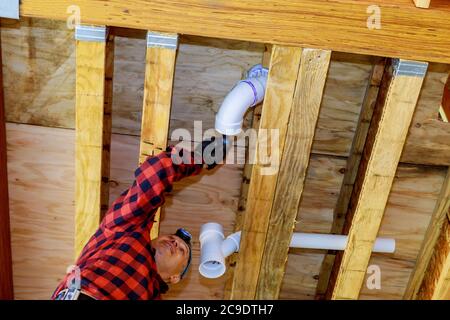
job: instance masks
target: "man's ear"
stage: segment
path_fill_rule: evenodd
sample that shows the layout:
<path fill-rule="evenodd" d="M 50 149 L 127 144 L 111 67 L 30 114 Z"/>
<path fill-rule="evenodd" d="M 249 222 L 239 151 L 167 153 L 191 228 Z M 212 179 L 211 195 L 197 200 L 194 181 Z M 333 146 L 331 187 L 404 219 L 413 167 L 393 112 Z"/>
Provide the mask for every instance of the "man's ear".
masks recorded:
<path fill-rule="evenodd" d="M 181 279 L 180 275 L 172 275 L 174 276 L 170 276 L 168 280 L 168 281 L 170 284 L 174 284 L 178 283 Z"/>

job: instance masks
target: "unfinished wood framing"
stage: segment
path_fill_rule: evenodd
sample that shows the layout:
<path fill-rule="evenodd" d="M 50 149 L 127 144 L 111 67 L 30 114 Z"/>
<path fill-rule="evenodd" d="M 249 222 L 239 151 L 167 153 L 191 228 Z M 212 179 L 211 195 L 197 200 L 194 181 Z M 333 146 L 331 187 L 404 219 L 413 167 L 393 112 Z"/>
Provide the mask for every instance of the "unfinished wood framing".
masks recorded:
<path fill-rule="evenodd" d="M 417 299 L 418 297 L 419 290 L 426 277 L 426 270 L 429 268 L 434 251 L 446 223 L 448 223 L 447 216 L 450 206 L 450 170 L 449 170 L 440 195 L 423 241 L 421 250 L 417 258 L 417 261 L 404 295 L 404 299 Z"/>
<path fill-rule="evenodd" d="M 292 165 L 299 170 L 299 190 L 303 184 L 304 177 L 309 159 L 310 150 L 330 57 L 330 51 L 303 49 L 299 49 L 274 46 L 272 54 L 266 95 L 259 129 L 260 135 L 263 129 L 279 129 L 279 149 L 270 152 L 273 161 L 275 157 L 281 157 L 282 161 L 281 168 Z M 269 221 L 274 201 L 280 202 L 284 191 L 276 188 L 282 169 L 276 168 L 276 172 L 264 175 L 264 165 L 256 163 L 253 167 L 248 194 L 247 205 L 242 225 L 243 238 L 234 277 L 231 295 L 231 299 L 243 299 L 266 298 L 265 294 L 277 297 L 281 281 L 293 226 L 293 213 L 297 208 L 301 192 L 295 193 L 286 206 L 281 216 L 273 216 L 274 221 L 286 219 L 288 224 L 288 231 L 285 235 L 283 230 L 279 230 L 277 226 L 283 228 L 280 224 L 268 230 Z M 265 241 L 268 231 L 274 237 L 284 241 L 279 248 L 265 248 Z M 285 138 L 288 145 L 288 151 L 293 156 L 292 150 L 295 146 L 303 150 L 300 158 L 292 159 L 284 154 Z M 273 273 L 267 268 L 262 268 L 262 263 L 270 264 L 275 261 L 280 265 Z M 307 132 L 300 136 L 296 128 L 300 127 L 299 120 L 304 121 L 300 124 L 306 127 Z M 278 251 L 285 252 L 280 260 L 272 261 L 274 255 L 279 255 Z M 310 96 L 301 87 L 316 88 Z M 258 150 L 262 149 L 267 141 L 258 139 Z M 274 111 L 282 107 L 283 112 L 274 119 Z M 277 94 L 283 98 L 277 100 Z M 281 176 L 282 181 L 288 178 Z M 280 243 L 276 239 L 274 243 Z"/>
<path fill-rule="evenodd" d="M 286 264 L 292 233 L 295 227 L 295 221 L 304 185 L 310 157 L 311 149 L 319 113 L 325 83 L 331 55 L 330 51 L 311 49 L 303 49 L 300 64 L 299 72 L 286 135 L 285 144 L 282 155 L 267 232 L 263 256 L 259 273 L 258 285 L 256 295 L 256 299 L 277 299 L 279 294 Z"/>
<path fill-rule="evenodd" d="M 246 211 L 243 218 L 241 242 L 231 292 L 230 299 L 255 299 L 257 284 L 267 230 L 278 174 L 266 174 L 264 165 L 260 163 L 257 155 L 257 160 L 253 166 L 248 194 Z M 302 51 L 301 47 L 299 48 L 277 46 L 273 46 L 270 65 L 265 98 L 263 104 L 259 130 L 259 135 L 263 130 L 278 129 L 279 142 L 277 150 L 269 150 L 268 155 L 274 159 L 281 155 L 284 145 L 287 125 L 293 101 Z M 267 137 L 264 141 L 258 138 L 257 150 L 261 150 L 262 145 L 267 143 Z"/>
<path fill-rule="evenodd" d="M 6 130 L 5 125 L 4 96 L 3 89 L 2 55 L 1 39 L 0 40 L 0 300 L 9 299 L 14 299 L 13 286 L 12 263 L 10 228 L 9 206 L 8 185 L 7 162 Z"/>
<path fill-rule="evenodd" d="M 51 2 L 44 0 L 22 0 L 20 8 L 21 16 L 66 20 L 68 16 L 67 7 L 76 4 L 82 13 L 83 23 L 106 24 L 114 26 L 211 37 L 233 39 L 283 45 L 291 45 L 389 57 L 450 63 L 450 39 L 448 35 L 450 24 L 448 17 L 450 8 L 444 6 L 419 11 L 409 1 L 401 1 L 394 4 L 381 0 L 340 0 L 331 2 L 326 0 L 305 0 L 301 1 L 273 0 L 265 6 L 265 10 L 261 10 L 260 3 L 251 1 L 229 0 L 226 5 L 213 2 L 195 0 L 181 1 L 177 0 L 165 1 L 163 6 L 159 1 L 146 1 L 130 0 L 125 4 L 120 0 L 55 0 Z M 382 28 L 374 30 L 368 27 L 368 22 L 376 12 L 367 9 L 376 4 L 382 13 Z M 185 14 L 180 8 L 189 8 L 189 14 Z M 352 17 L 343 23 L 341 17 Z M 277 22 L 274 27 L 273 21 Z"/>
<path fill-rule="evenodd" d="M 432 0 L 413 0 L 415 5 L 417 6 L 415 7 L 424 8 L 429 8 L 431 1 Z"/>
<path fill-rule="evenodd" d="M 373 244 L 378 232 L 400 157 L 422 85 L 427 66 L 427 64 L 412 61 L 394 60 L 390 72 L 384 73 L 382 86 L 368 134 L 351 199 L 344 227 L 344 234 L 348 234 L 348 241 L 345 251 L 337 255 L 332 272 L 327 293 L 327 297 L 334 299 L 357 299 L 363 283 L 372 251 Z"/>
<path fill-rule="evenodd" d="M 449 224 L 450 214 L 450 167 L 449 169 L 439 197 L 436 203 L 436 206 L 423 241 L 421 249 L 417 258 L 417 261 L 404 295 L 404 299 L 450 299 L 450 228 Z M 448 86 L 450 80 L 448 80 L 444 90 L 443 103 L 443 107 L 446 103 Z M 444 121 L 449 122 L 445 118 Z"/>
<path fill-rule="evenodd" d="M 450 120 L 450 74 L 445 85 L 444 90 L 441 108 L 440 109 L 440 113 L 441 117 L 444 122 L 449 122 Z"/>
<path fill-rule="evenodd" d="M 237 211 L 235 219 L 234 231 L 236 232 L 241 230 L 242 226 L 243 216 L 245 213 L 250 183 L 253 167 L 252 161 L 247 160 L 243 167 L 242 177 L 242 181 Z M 224 291 L 224 299 L 230 299 L 235 267 L 237 262 L 237 254 L 233 254 L 228 258 L 227 265 L 228 263 L 227 279 Z M 260 104 L 254 107 L 251 114 L 251 128 L 258 131 L 262 112 L 262 102 Z M 262 65 L 265 69 L 270 67 L 270 59 L 272 51 L 272 47 L 269 45 L 265 45 L 262 61 Z"/>
<path fill-rule="evenodd" d="M 268 0 L 261 11 L 261 3 L 240 1 L 170 0 L 52 0 L 20 0 L 20 22 L 2 20 L 4 58 L 0 79 L 0 298 L 47 297 L 60 278 L 74 247 L 76 257 L 95 231 L 109 206 L 109 197 L 117 197 L 130 183 L 136 163 L 165 150 L 171 130 L 190 127 L 194 120 L 202 120 L 204 128 L 212 126 L 216 108 L 234 83 L 250 66 L 259 62 L 265 45 L 263 64 L 270 68 L 264 103 L 245 115 L 244 124 L 259 131 L 255 165 L 229 166 L 179 182 L 166 208 L 167 216 L 160 232 L 167 233 L 180 224 L 192 230 L 197 239 L 198 228 L 213 212 L 228 234 L 234 228 L 242 231 L 240 250 L 228 259 L 228 279 L 207 280 L 192 271 L 187 282 L 169 293 L 168 298 L 224 298 L 241 299 L 313 298 L 320 299 L 450 299 L 450 124 L 450 78 L 446 79 L 450 68 L 450 4 L 445 0 L 383 0 Z M 326 233 L 349 235 L 345 251 L 314 252 L 307 250 L 288 250 L 292 232 Z M 376 292 L 363 286 L 369 263 L 380 266 L 383 272 L 383 288 Z M 376 236 L 396 238 L 395 254 L 371 255 Z M 76 28 L 76 42 L 66 42 L 72 35 L 65 23 L 72 5 L 78 9 L 85 25 Z M 112 109 L 115 35 L 117 40 L 115 122 L 112 129 Z M 161 209 L 157 211 L 150 237 L 155 239 L 160 231 Z M 183 34 L 176 85 L 174 89 L 178 34 Z M 114 162 L 110 167 L 111 133 L 114 129 Z M 30 164 L 27 155 L 40 153 L 40 157 Z M 4 105 L 9 123 L 6 143 Z M 196 270 L 199 250 L 194 250 L 193 263 Z M 2 70 L 7 94 L 3 102 Z M 68 161 L 75 156 L 75 172 Z M 75 217 L 61 214 L 75 209 Z M 438 115 L 442 89 L 447 82 Z M 147 51 L 142 50 L 144 37 L 147 41 Z M 45 277 L 30 283 L 40 273 Z M 172 91 L 176 93 L 172 110 Z"/>
<path fill-rule="evenodd" d="M 146 68 L 145 72 L 144 95 L 140 144 L 140 150 L 139 163 L 142 163 L 148 156 L 152 156 L 166 149 L 167 145 L 170 117 L 172 95 L 178 39 L 178 35 L 174 34 L 164 34 L 152 32 L 148 32 L 147 37 Z M 159 226 L 161 214 L 161 209 L 158 209 L 151 232 L 151 239 L 156 238 L 159 233 Z"/>
<path fill-rule="evenodd" d="M 374 63 L 360 114 L 357 127 L 350 152 L 344 177 L 334 212 L 333 225 L 331 231 L 332 234 L 342 234 L 350 200 L 355 182 L 358 176 L 357 176 L 362 154 L 373 114 L 386 64 L 386 59 L 380 58 Z M 320 274 L 316 292 L 316 299 L 324 299 L 330 277 L 331 271 L 335 260 L 336 252 L 330 252 L 324 257 Z"/>
<path fill-rule="evenodd" d="M 439 237 L 436 242 L 426 270 L 421 285 L 417 294 L 417 299 L 436 300 L 450 300 L 450 217 L 446 215 L 440 231 Z"/>
<path fill-rule="evenodd" d="M 109 157 L 111 126 L 111 113 L 113 50 L 112 38 L 109 38 L 105 27 L 92 27 L 86 28 L 81 26 L 76 29 L 76 155 L 75 166 L 76 170 L 75 221 L 75 257 L 79 254 L 89 239 L 98 227 L 102 214 L 106 209 L 108 204 L 102 201 L 108 201 L 109 163 Z"/>

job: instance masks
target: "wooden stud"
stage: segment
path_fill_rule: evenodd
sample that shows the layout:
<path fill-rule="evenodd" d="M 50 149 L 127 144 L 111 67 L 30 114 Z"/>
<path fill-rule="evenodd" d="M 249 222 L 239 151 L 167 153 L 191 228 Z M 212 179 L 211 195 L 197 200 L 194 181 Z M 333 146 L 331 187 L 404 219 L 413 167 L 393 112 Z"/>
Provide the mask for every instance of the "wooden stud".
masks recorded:
<path fill-rule="evenodd" d="M 243 214 L 245 213 L 248 194 L 253 166 L 252 161 L 247 160 L 244 166 L 242 174 L 242 181 L 240 195 L 238 203 L 238 209 L 236 215 L 234 229 L 235 232 L 240 231 L 242 227 Z M 234 275 L 235 268 L 237 261 L 237 254 L 233 254 L 228 258 L 227 279 L 224 290 L 224 299 L 228 300 L 231 296 L 231 291 Z M 251 128 L 255 130 L 259 128 L 262 110 L 262 102 L 251 110 Z M 272 45 L 265 45 L 262 60 L 262 65 L 265 69 L 270 67 L 270 59 L 272 51 Z"/>
<path fill-rule="evenodd" d="M 418 62 L 401 60 L 394 60 L 393 66 L 389 72 L 385 72 L 381 89 L 367 138 L 358 172 L 358 177 L 354 186 L 344 227 L 344 234 L 348 234 L 348 241 L 345 251 L 337 254 L 332 273 L 327 293 L 327 297 L 334 299 L 357 299 L 364 280 L 373 245 L 379 229 L 395 174 L 422 85 L 427 66 L 427 64 Z"/>
<path fill-rule="evenodd" d="M 7 164 L 7 155 L 5 119 L 4 101 L 2 65 L 1 42 L 0 38 L 0 300 L 14 300 L 12 265 L 11 242 L 10 229 L 9 206 L 8 187 Z"/>
<path fill-rule="evenodd" d="M 417 299 L 438 300 L 450 300 L 450 221 L 448 216 L 446 216 L 440 230 L 439 238 L 437 240 L 426 270 L 419 290 L 417 295 Z"/>
<path fill-rule="evenodd" d="M 449 76 L 446 83 L 444 87 L 444 91 L 443 95 L 442 104 L 440 110 L 440 114 L 444 122 L 449 122 L 450 118 L 450 74 Z"/>
<path fill-rule="evenodd" d="M 76 33 L 76 142 L 76 158 L 75 162 L 76 176 L 76 185 L 75 206 L 76 210 L 75 223 L 75 255 L 78 256 L 86 243 L 98 227 L 101 217 L 107 206 L 103 201 L 107 201 L 109 168 L 109 144 L 111 132 L 111 104 L 112 76 L 113 52 L 108 51 L 113 47 L 113 43 L 107 44 L 107 29 L 103 27 L 91 27 L 77 26 Z"/>
<path fill-rule="evenodd" d="M 232 39 L 255 42 L 326 49 L 337 51 L 386 57 L 397 57 L 405 59 L 450 63 L 450 38 L 447 33 L 450 28 L 449 9 L 443 6 L 420 11 L 408 1 L 396 1 L 394 6 L 392 1 L 377 1 L 373 4 L 369 1 L 341 0 L 304 0 L 300 1 L 284 0 L 272 0 L 264 2 L 264 10 L 261 10 L 261 2 L 255 1 L 229 0 L 225 2 L 190 0 L 167 0 L 163 2 L 154 0 L 139 1 L 107 0 L 77 0 L 76 4 L 81 10 L 83 23 L 107 24 L 114 26 L 209 37 Z M 73 4 L 73 0 L 21 0 L 20 13 L 22 17 L 36 17 L 66 21 L 68 17 L 67 8 Z M 343 17 L 352 17 L 343 23 Z"/>
<path fill-rule="evenodd" d="M 347 161 L 347 165 L 339 196 L 334 212 L 333 224 L 331 230 L 331 234 L 342 234 L 346 215 L 353 189 L 354 184 L 356 180 L 359 166 L 362 154 L 377 98 L 386 63 L 386 58 L 381 58 L 374 63 L 359 117 L 358 123 L 350 152 L 350 155 Z M 325 256 L 323 261 L 316 291 L 316 299 L 324 299 L 335 258 L 336 252 L 331 251 Z"/>
<path fill-rule="evenodd" d="M 231 292 L 231 299 L 255 299 L 257 284 L 267 230 L 278 174 L 264 175 L 264 165 L 258 161 L 253 165 L 247 202 L 247 206 L 242 225 L 241 247 L 238 254 L 237 261 Z M 259 128 L 259 134 L 265 129 L 276 129 L 279 133 L 278 153 L 282 153 L 287 125 L 293 100 L 302 51 L 301 48 L 273 46 L 266 91 Z M 261 144 L 265 142 L 258 139 L 257 150 L 262 149 Z M 276 156 L 277 150 L 270 150 L 269 155 Z"/>
<path fill-rule="evenodd" d="M 449 294 L 448 299 L 450 299 L 450 278 L 450 243 L 449 229 L 450 209 L 450 167 L 442 188 L 424 238 L 421 249 L 417 258 L 415 267 L 405 291 L 404 299 L 445 299 L 445 294 Z M 450 82 L 448 80 L 445 90 L 447 90 L 447 86 Z M 446 101 L 445 92 L 443 101 Z M 446 291 L 443 287 L 447 287 Z"/>
<path fill-rule="evenodd" d="M 263 257 L 260 270 L 256 295 L 256 299 L 277 299 L 283 279 L 292 233 L 295 227 L 295 222 L 308 168 L 312 145 L 322 99 L 323 92 L 331 56 L 331 52 L 317 49 L 303 49 L 294 97 L 289 120 L 285 144 L 283 151 L 267 233 Z"/>
<path fill-rule="evenodd" d="M 429 8 L 430 6 L 431 0 L 413 0 L 416 7 L 423 8 Z"/>
<path fill-rule="evenodd" d="M 144 95 L 141 134 L 139 163 L 142 163 L 148 156 L 152 156 L 166 149 L 167 145 L 170 117 L 172 95 L 173 87 L 178 39 L 178 35 L 148 32 L 147 39 L 146 68 L 145 74 Z M 151 232 L 151 238 L 154 239 L 159 235 L 159 224 L 162 210 L 158 209 Z"/>

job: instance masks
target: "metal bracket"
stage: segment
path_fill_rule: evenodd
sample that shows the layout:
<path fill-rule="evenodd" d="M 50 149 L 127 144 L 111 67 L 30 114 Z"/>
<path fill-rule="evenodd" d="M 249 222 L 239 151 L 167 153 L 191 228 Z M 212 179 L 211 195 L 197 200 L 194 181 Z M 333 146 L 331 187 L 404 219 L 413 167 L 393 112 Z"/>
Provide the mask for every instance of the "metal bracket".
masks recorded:
<path fill-rule="evenodd" d="M 165 34 L 154 32 L 148 31 L 147 34 L 147 48 L 157 47 L 161 48 L 165 48 L 169 49 L 176 50 L 178 45 L 178 35 L 176 34 L 170 35 L 172 34 Z"/>
<path fill-rule="evenodd" d="M 7 18 L 15 19 L 19 19 L 19 0 L 0 0 L 0 17 Z"/>
<path fill-rule="evenodd" d="M 99 42 L 106 42 L 106 40 L 108 33 L 108 28 L 105 26 L 95 26 L 77 25 L 75 31 L 75 39 L 78 40 L 84 41 Z"/>
<path fill-rule="evenodd" d="M 420 62 L 408 60 L 397 59 L 393 59 L 393 66 L 394 74 L 395 76 L 402 75 L 406 76 L 423 77 L 425 76 L 428 67 L 428 63 L 424 62 Z"/>

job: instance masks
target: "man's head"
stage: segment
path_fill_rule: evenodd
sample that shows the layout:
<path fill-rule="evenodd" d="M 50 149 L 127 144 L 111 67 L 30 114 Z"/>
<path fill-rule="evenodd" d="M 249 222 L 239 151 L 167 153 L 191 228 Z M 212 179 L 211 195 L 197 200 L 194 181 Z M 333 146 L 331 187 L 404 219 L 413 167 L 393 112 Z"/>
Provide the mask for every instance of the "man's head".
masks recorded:
<path fill-rule="evenodd" d="M 164 281 L 169 284 L 174 284 L 179 282 L 187 271 L 191 258 L 191 248 L 190 244 L 191 236 L 185 229 L 178 229 L 175 235 L 162 235 L 153 240 L 151 244 L 155 251 L 155 260 L 159 274 Z"/>

